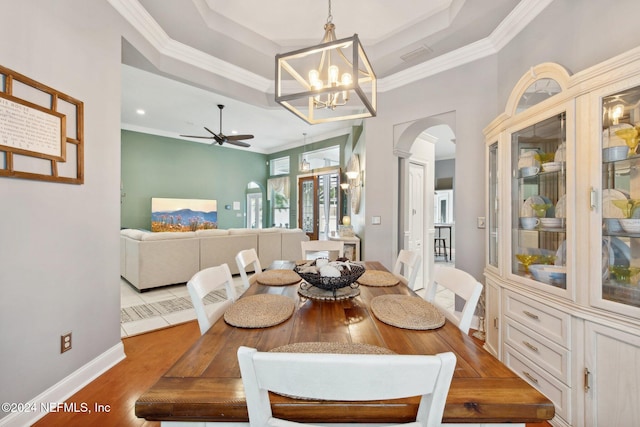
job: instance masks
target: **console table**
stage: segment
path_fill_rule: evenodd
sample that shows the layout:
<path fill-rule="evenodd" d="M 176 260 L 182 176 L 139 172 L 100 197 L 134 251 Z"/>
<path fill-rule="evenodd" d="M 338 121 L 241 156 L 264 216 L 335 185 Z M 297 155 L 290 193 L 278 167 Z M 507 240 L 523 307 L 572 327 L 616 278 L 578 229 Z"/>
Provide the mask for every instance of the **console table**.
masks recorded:
<path fill-rule="evenodd" d="M 344 243 L 344 256 L 352 261 L 360 261 L 360 239 L 356 236 L 330 236 L 329 238 L 330 240 L 343 241 Z"/>

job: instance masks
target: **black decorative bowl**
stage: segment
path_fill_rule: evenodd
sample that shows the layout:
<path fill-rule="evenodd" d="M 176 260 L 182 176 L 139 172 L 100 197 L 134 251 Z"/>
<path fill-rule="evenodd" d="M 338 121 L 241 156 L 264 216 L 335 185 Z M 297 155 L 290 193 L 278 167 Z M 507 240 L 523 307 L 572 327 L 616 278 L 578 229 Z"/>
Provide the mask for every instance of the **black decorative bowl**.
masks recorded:
<path fill-rule="evenodd" d="M 354 264 L 350 264 L 351 270 L 343 271 L 341 277 L 324 277 L 317 273 L 306 273 L 298 271 L 301 266 L 297 266 L 293 269 L 301 278 L 310 284 L 321 289 L 332 291 L 341 288 L 352 285 L 365 271 L 365 267 Z"/>

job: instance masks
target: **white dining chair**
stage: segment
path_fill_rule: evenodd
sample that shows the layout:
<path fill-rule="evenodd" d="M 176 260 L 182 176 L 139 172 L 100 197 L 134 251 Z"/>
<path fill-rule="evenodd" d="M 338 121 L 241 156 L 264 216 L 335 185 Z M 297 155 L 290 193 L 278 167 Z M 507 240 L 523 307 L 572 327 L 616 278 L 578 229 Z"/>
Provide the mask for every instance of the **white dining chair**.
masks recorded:
<path fill-rule="evenodd" d="M 301 242 L 302 260 L 315 259 L 321 257 L 328 257 L 331 261 L 344 256 L 344 242 L 336 240 L 310 240 Z M 313 257 L 309 258 L 311 253 Z"/>
<path fill-rule="evenodd" d="M 235 259 L 240 273 L 243 285 L 245 290 L 249 288 L 252 283 L 255 282 L 255 275 L 263 271 L 256 251 L 256 250 L 252 248 L 250 249 L 242 250 L 237 254 Z M 246 273 L 249 271 L 253 271 L 255 273 L 250 276 Z"/>
<path fill-rule="evenodd" d="M 422 396 L 417 413 L 416 423 L 406 423 L 413 426 L 428 427 L 440 426 L 447 396 L 455 367 L 456 357 L 452 352 L 430 355 L 375 355 L 259 352 L 255 349 L 241 346 L 237 351 L 251 427 L 307 425 L 276 418 L 272 415 L 269 392 L 307 399 L 318 399 L 336 401 L 370 401 Z"/>
<path fill-rule="evenodd" d="M 465 271 L 452 267 L 440 265 L 436 265 L 433 280 L 429 285 L 425 293 L 425 299 L 439 308 L 446 318 L 456 325 L 463 333 L 467 334 L 470 328 L 472 319 L 484 286 L 475 279 L 475 278 Z M 436 295 L 439 285 L 451 291 L 457 296 L 464 300 L 464 305 L 461 311 L 451 310 L 448 309 L 438 302 Z"/>
<path fill-rule="evenodd" d="M 202 335 L 223 315 L 225 310 L 237 299 L 237 295 L 234 285 L 233 279 L 227 264 L 204 269 L 196 273 L 187 283 L 187 288 L 193 304 L 200 329 Z M 227 299 L 221 303 L 211 304 L 205 307 L 204 299 L 211 291 L 224 288 L 227 292 Z"/>
<path fill-rule="evenodd" d="M 414 289 L 416 279 L 421 263 L 421 256 L 417 251 L 405 250 L 400 250 L 392 273 L 396 276 L 406 285 L 411 289 Z"/>

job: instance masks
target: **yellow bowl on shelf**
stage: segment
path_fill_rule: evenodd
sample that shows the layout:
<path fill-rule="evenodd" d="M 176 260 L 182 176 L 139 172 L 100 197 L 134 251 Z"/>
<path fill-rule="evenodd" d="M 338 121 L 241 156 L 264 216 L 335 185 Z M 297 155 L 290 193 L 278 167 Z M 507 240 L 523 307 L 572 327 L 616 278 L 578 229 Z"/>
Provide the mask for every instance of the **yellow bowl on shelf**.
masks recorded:
<path fill-rule="evenodd" d="M 632 283 L 636 286 L 638 283 L 638 277 L 637 277 L 640 272 L 640 267 L 627 266 L 621 265 L 609 265 L 609 272 L 615 276 L 615 281 L 622 283 L 628 284 Z"/>
<path fill-rule="evenodd" d="M 622 211 L 624 218 L 632 218 L 634 212 L 640 205 L 640 199 L 624 199 L 622 200 L 611 200 L 612 203 Z"/>
<path fill-rule="evenodd" d="M 522 253 L 520 254 L 516 254 L 515 256 L 518 260 L 524 267 L 525 274 L 529 272 L 529 265 L 533 264 L 537 262 L 541 256 L 542 255 L 536 254 L 526 254 Z"/>
<path fill-rule="evenodd" d="M 537 157 L 540 162 L 540 163 L 544 163 L 553 162 L 555 157 L 555 152 L 551 153 L 538 153 L 536 157 Z"/>

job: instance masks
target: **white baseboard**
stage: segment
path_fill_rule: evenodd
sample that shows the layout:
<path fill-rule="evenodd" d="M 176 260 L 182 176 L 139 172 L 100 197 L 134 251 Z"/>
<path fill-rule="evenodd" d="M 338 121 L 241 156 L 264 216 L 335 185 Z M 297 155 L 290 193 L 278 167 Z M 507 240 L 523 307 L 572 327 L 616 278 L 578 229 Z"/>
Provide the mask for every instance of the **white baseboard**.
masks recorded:
<path fill-rule="evenodd" d="M 0 419 L 0 427 L 19 427 L 30 426 L 49 412 L 47 409 L 52 402 L 61 404 L 67 399 L 102 374 L 126 357 L 123 344 L 120 342 L 63 379 L 28 402 L 23 406 L 32 410 L 12 413 Z"/>

